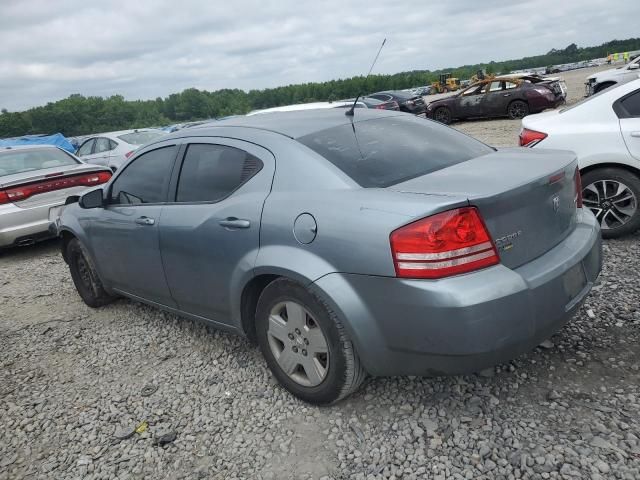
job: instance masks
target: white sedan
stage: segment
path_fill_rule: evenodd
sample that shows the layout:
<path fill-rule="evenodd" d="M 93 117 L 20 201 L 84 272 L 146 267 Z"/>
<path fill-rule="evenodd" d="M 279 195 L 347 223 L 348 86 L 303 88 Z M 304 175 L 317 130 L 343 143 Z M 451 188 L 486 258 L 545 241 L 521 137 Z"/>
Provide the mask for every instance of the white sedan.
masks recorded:
<path fill-rule="evenodd" d="M 528 116 L 523 119 L 519 145 L 527 147 L 572 150 L 577 154 L 582 177 L 584 205 L 592 210 L 601 224 L 604 238 L 614 238 L 640 229 L 640 213 L 638 207 L 640 196 L 640 79 L 605 90 L 574 105 L 558 110 Z"/>
<path fill-rule="evenodd" d="M 139 129 L 135 130 L 131 130 L 103 133 L 86 137 L 76 152 L 76 155 L 80 157 L 84 162 L 110 167 L 114 172 L 118 168 L 142 145 L 150 142 L 166 134 L 166 132 L 156 129 Z"/>

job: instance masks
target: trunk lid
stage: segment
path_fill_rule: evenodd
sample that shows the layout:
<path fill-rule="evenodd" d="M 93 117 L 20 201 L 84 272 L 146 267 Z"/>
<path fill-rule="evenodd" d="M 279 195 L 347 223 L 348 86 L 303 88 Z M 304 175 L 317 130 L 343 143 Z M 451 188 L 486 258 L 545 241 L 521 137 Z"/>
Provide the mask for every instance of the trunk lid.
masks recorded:
<path fill-rule="evenodd" d="M 516 268 L 542 255 L 564 240 L 575 227 L 576 215 L 574 176 L 577 164 L 575 154 L 566 151 L 517 149 L 517 148 L 501 150 L 388 187 L 392 190 L 408 193 L 465 196 L 471 205 L 478 207 L 499 252 L 503 264 L 510 268 Z"/>

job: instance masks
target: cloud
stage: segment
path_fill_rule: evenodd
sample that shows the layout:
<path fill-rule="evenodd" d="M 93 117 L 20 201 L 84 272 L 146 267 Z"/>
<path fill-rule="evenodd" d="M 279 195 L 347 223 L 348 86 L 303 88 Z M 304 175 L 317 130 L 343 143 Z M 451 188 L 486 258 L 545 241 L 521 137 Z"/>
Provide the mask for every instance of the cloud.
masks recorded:
<path fill-rule="evenodd" d="M 636 37 L 637 31 L 628 19 L 639 17 L 640 4 L 623 0 L 609 0 L 604 13 L 600 0 L 484 1 L 465 0 L 430 4 L 417 0 L 290 1 L 244 0 L 208 2 L 181 0 L 94 1 L 4 0 L 0 20 L 0 107 L 18 110 L 63 98 L 70 94 L 103 95 L 121 94 L 130 99 L 161 97 L 191 87 L 213 90 L 221 88 L 251 89 L 348 77 L 365 73 L 383 37 L 389 38 L 375 71 L 379 73 L 393 73 L 405 70 L 430 69 L 538 54 L 576 42 L 582 46 L 597 44 L 616 38 Z"/>

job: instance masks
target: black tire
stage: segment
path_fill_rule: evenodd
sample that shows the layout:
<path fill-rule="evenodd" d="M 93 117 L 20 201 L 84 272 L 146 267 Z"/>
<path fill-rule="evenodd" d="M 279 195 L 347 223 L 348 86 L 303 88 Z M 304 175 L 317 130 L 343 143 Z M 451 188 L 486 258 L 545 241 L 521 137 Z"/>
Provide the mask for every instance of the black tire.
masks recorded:
<path fill-rule="evenodd" d="M 609 228 L 602 228 L 602 234 L 603 238 L 617 238 L 634 232 L 640 228 L 640 178 L 636 174 L 624 169 L 612 167 L 600 168 L 589 171 L 582 176 L 583 194 L 583 203 L 585 208 L 591 208 L 603 227 L 603 218 L 608 205 L 615 206 L 611 201 L 617 197 L 608 198 L 609 203 L 596 205 L 597 197 L 592 190 L 586 189 L 590 186 L 594 186 L 591 188 L 601 189 L 603 184 L 598 182 L 608 181 L 624 184 L 636 199 L 624 200 L 616 206 L 621 207 L 630 212 L 631 207 L 635 205 L 635 213 L 629 215 L 629 219 L 623 224 L 616 226 L 618 222 L 606 222 Z M 620 200 L 630 196 L 623 193 L 619 196 Z M 626 217 L 618 216 L 626 220 Z M 601 200 L 605 202 L 608 200 Z"/>
<path fill-rule="evenodd" d="M 447 107 L 437 107 L 433 114 L 433 119 L 437 121 L 446 125 L 450 124 L 452 120 L 451 110 Z"/>
<path fill-rule="evenodd" d="M 73 282 L 81 298 L 89 307 L 96 308 L 105 305 L 114 301 L 116 297 L 106 292 L 100 279 L 90 256 L 78 239 L 74 238 L 67 244 L 66 256 Z"/>
<path fill-rule="evenodd" d="M 507 113 L 510 119 L 521 119 L 525 117 L 529 114 L 529 107 L 526 101 L 518 100 L 513 100 L 508 106 Z"/>
<path fill-rule="evenodd" d="M 358 389 L 366 375 L 354 347 L 337 315 L 319 298 L 298 283 L 286 278 L 280 278 L 269 284 L 262 293 L 258 301 L 256 312 L 256 329 L 258 343 L 269 367 L 280 383 L 292 394 L 309 403 L 323 405 L 334 403 L 346 397 Z M 303 386 L 288 375 L 280 366 L 269 343 L 269 318 L 273 309 L 284 302 L 294 302 L 303 307 L 313 318 L 314 323 L 319 327 L 326 341 L 328 353 L 327 361 L 328 365 L 324 379 L 316 386 Z"/>

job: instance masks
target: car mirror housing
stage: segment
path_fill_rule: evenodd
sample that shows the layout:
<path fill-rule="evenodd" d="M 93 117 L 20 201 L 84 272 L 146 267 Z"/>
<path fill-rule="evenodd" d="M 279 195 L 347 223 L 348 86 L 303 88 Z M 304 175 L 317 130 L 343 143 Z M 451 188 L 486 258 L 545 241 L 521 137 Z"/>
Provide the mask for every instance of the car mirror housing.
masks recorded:
<path fill-rule="evenodd" d="M 99 188 L 91 191 L 81 196 L 78 203 L 82 209 L 102 208 L 104 206 L 103 189 Z"/>

